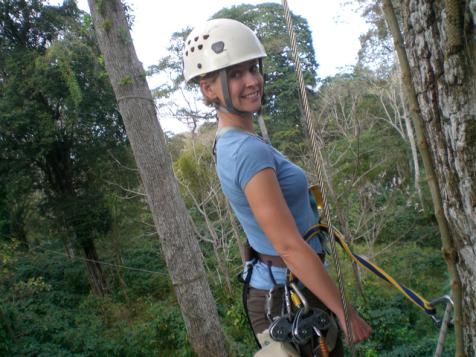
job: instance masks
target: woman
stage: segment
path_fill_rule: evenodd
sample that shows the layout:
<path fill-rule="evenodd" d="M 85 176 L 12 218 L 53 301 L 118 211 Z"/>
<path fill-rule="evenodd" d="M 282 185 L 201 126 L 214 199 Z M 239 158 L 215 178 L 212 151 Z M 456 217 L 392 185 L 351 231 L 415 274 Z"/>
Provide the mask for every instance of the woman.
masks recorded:
<path fill-rule="evenodd" d="M 249 244 L 257 254 L 258 262 L 254 265 L 249 283 L 250 288 L 247 300 L 248 313 L 255 335 L 270 327 L 270 321 L 266 318 L 265 301 L 269 290 L 276 284 L 285 284 L 287 267 L 308 289 L 308 296 L 313 296 L 316 304 L 320 306 L 319 299 L 337 318 L 341 329 L 346 333 L 344 313 L 338 289 L 329 276 L 318 254 L 323 251 L 318 241 L 311 247 L 302 238 L 303 233 L 315 223 L 315 217 L 309 203 L 308 184 L 304 171 L 254 134 L 253 115 L 261 110 L 264 82 L 262 72 L 262 58 L 266 56 L 264 48 L 253 32 L 240 22 L 228 19 L 215 19 L 192 31 L 186 40 L 184 52 L 184 74 L 186 81 L 198 83 L 203 94 L 205 103 L 216 107 L 218 118 L 218 128 L 216 146 L 216 168 L 223 190 L 246 233 Z M 354 344 L 370 336 L 371 330 L 367 323 L 349 305 L 349 316 Z M 342 355 L 342 349 L 336 348 L 336 355 Z"/>

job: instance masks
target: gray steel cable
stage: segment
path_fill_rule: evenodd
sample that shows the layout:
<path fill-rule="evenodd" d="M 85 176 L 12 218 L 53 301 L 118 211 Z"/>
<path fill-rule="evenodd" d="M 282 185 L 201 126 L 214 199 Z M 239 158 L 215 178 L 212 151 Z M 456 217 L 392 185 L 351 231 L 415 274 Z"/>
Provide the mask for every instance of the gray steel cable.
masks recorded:
<path fill-rule="evenodd" d="M 323 160 L 318 144 L 317 132 L 313 122 L 305 87 L 297 46 L 295 34 L 293 28 L 293 24 L 288 5 L 286 0 L 282 0 L 282 4 L 284 11 L 287 29 L 289 34 L 293 56 L 296 68 L 296 73 L 298 81 L 300 94 L 311 144 L 313 160 L 315 165 L 318 184 L 321 190 L 323 203 L 323 208 L 324 218 L 329 228 L 331 252 L 334 260 L 337 274 L 339 288 L 341 296 L 341 301 L 343 306 L 347 333 L 347 340 L 350 350 L 352 356 L 355 356 L 351 326 L 349 319 L 347 301 L 345 295 L 345 291 L 340 263 L 336 248 L 333 227 L 331 223 L 331 216 L 327 200 L 326 189 L 324 185 L 323 174 L 324 169 Z"/>

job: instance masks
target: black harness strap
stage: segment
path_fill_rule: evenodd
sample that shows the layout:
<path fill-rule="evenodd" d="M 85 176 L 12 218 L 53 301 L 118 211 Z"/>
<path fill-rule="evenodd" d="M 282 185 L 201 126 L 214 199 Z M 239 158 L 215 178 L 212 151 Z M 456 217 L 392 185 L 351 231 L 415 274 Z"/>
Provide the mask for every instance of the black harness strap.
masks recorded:
<path fill-rule="evenodd" d="M 245 279 L 243 280 L 241 273 L 238 276 L 239 280 L 243 282 L 242 299 L 243 306 L 251 331 L 253 334 L 256 343 L 259 349 L 260 348 L 262 347 L 255 333 L 254 332 L 249 314 L 247 305 L 247 301 L 249 290 L 249 284 L 252 276 L 253 268 L 257 261 L 258 260 L 254 259 L 251 262 L 247 263 L 247 271 Z"/>

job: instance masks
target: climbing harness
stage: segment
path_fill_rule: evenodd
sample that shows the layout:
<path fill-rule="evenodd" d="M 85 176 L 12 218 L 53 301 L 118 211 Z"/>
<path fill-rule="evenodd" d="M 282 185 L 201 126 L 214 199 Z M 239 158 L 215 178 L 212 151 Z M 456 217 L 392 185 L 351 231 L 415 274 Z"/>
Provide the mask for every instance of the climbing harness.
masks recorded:
<path fill-rule="evenodd" d="M 265 315 L 270 324 L 265 333 L 268 342 L 273 341 L 283 344 L 279 349 L 287 349 L 292 348 L 300 354 L 303 347 L 310 349 L 314 356 L 327 356 L 336 346 L 338 334 L 338 325 L 334 318 L 329 312 L 315 306 L 311 306 L 301 288 L 298 281 L 293 278 L 291 282 L 288 278 L 284 284 L 277 284 L 271 269 L 272 263 L 266 261 L 273 286 L 267 293 L 264 305 Z M 263 256 L 256 252 L 248 246 L 249 250 L 244 279 L 241 273 L 238 277 L 243 284 L 243 304 L 248 321 L 251 323 L 247 308 L 247 299 L 253 266 L 259 261 L 263 261 Z M 262 333 L 255 337 L 260 348 L 269 348 L 260 343 Z M 291 276 L 288 270 L 287 277 Z M 279 305 L 274 306 L 279 301 Z"/>
<path fill-rule="evenodd" d="M 293 346 L 299 352 L 303 346 L 310 346 L 313 356 L 328 356 L 329 352 L 333 350 L 336 344 L 337 334 L 338 328 L 333 316 L 329 313 L 320 308 L 310 306 L 305 296 L 296 283 L 287 281 L 285 284 L 272 286 L 266 298 L 265 311 L 266 316 L 270 322 L 268 330 L 270 336 L 274 341 L 287 343 Z M 274 295 L 279 292 L 282 292 L 282 302 L 281 313 L 276 316 L 272 315 Z"/>

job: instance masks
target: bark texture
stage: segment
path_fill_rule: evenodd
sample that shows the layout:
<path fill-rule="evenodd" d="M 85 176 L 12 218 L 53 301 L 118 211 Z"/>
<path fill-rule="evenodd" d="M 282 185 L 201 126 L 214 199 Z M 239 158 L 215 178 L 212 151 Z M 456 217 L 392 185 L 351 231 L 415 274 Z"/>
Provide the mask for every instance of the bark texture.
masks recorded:
<path fill-rule="evenodd" d="M 422 115 L 425 122 L 426 137 L 431 150 L 442 199 L 444 214 L 449 224 L 463 295 L 463 324 L 465 351 L 468 356 L 476 356 L 476 165 L 476 92 L 475 69 L 476 65 L 475 50 L 476 45 L 474 19 L 470 9 L 471 1 L 415 0 L 402 0 L 403 30 L 407 53 Z"/>
<path fill-rule="evenodd" d="M 81 244 L 87 268 L 88 274 L 88 279 L 90 283 L 91 288 L 93 292 L 96 296 L 104 296 L 108 294 L 108 289 L 101 266 L 96 249 L 95 245 L 93 240 L 89 240 Z"/>
<path fill-rule="evenodd" d="M 195 353 L 200 356 L 226 356 L 224 335 L 220 326 L 215 304 L 205 273 L 198 244 L 190 224 L 191 220 L 179 192 L 178 184 L 173 173 L 170 156 L 166 147 L 165 138 L 157 117 L 156 109 L 146 81 L 144 70 L 136 55 L 128 27 L 124 10 L 120 0 L 88 0 L 100 49 L 104 56 L 106 66 L 118 103 L 119 107 L 147 195 L 148 201 L 160 239 L 163 253 L 182 313 L 190 342 Z"/>

